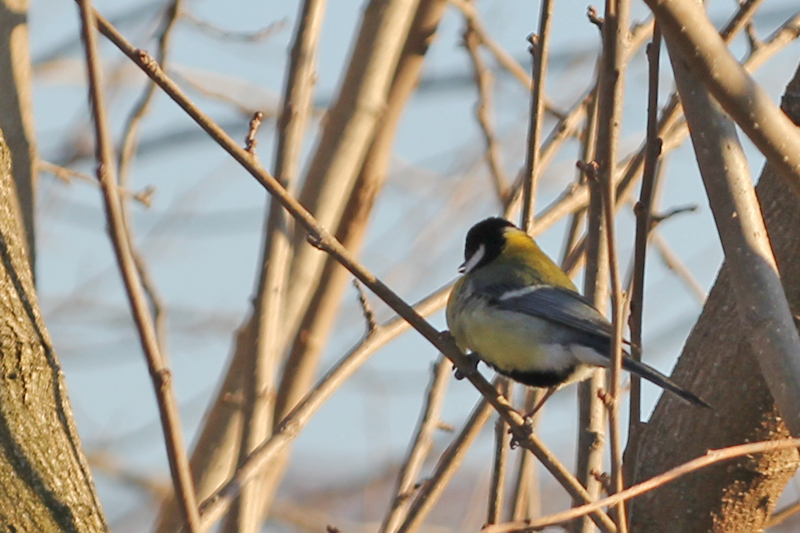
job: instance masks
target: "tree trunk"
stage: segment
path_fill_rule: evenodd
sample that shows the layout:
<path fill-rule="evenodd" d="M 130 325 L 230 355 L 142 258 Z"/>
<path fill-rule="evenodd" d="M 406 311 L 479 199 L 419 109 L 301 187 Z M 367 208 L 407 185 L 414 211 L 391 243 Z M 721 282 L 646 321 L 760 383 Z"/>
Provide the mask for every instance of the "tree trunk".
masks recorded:
<path fill-rule="evenodd" d="M 35 166 L 36 152 L 34 144 L 34 121 L 31 102 L 32 98 L 27 18 L 28 0 L 0 0 L 0 96 L 0 127 L 3 131 L 14 162 L 12 170 L 16 187 L 18 202 L 21 207 L 22 228 L 31 265 L 35 267 L 34 212 Z"/>
<path fill-rule="evenodd" d="M 689 337 L 674 374 L 676 380 L 699 392 L 714 406 L 714 410 L 693 409 L 667 395 L 662 397 L 650 421 L 643 430 L 635 463 L 635 482 L 642 481 L 714 449 L 748 442 L 789 437 L 788 432 L 775 406 L 748 340 L 748 325 L 740 321 L 727 267 L 723 264 L 700 318 Z M 753 532 L 762 531 L 784 487 L 800 464 L 798 450 L 789 450 L 747 457 L 702 470 L 640 497 L 631 504 L 631 530 L 638 532 Z M 773 167 L 767 163 L 756 189 L 788 301 L 795 315 L 800 311 L 800 199 Z M 800 77 L 799 69 L 784 96 L 784 110 L 795 123 L 800 123 L 800 110 L 797 106 Z"/>
<path fill-rule="evenodd" d="M 3 531 L 32 532 L 84 532 L 107 531 L 107 527 L 74 423 L 62 371 L 39 310 L 22 227 L 22 219 L 11 171 L 11 153 L 0 130 L 0 282 L 0 458 L 0 524 Z"/>

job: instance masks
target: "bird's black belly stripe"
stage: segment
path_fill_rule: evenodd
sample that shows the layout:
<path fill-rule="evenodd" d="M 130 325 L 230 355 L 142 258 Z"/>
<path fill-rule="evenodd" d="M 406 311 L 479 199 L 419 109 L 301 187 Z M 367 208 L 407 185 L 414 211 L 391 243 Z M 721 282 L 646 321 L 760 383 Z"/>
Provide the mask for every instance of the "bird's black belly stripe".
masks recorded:
<path fill-rule="evenodd" d="M 508 371 L 497 368 L 498 372 L 518 382 L 529 386 L 541 388 L 551 387 L 564 382 L 575 372 L 576 367 L 572 366 L 561 370 L 539 371 L 532 371 L 528 372 L 522 371 Z"/>

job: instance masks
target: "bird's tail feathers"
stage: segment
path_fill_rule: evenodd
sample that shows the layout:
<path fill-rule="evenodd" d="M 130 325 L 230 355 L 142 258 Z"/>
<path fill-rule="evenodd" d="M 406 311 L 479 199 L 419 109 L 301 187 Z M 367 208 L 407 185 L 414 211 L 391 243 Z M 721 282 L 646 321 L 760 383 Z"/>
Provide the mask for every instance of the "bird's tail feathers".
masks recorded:
<path fill-rule="evenodd" d="M 647 380 L 660 387 L 673 393 L 687 401 L 693 404 L 707 408 L 713 407 L 695 394 L 684 389 L 669 378 L 660 372 L 646 364 L 627 357 L 623 357 L 623 368 L 629 372 L 633 373 Z"/>

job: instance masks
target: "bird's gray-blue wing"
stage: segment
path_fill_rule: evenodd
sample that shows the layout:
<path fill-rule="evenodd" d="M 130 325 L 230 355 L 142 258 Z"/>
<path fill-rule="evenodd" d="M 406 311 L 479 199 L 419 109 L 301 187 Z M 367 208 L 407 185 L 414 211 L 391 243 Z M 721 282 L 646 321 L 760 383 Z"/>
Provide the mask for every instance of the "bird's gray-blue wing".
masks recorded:
<path fill-rule="evenodd" d="M 523 288 L 514 288 L 499 284 L 485 287 L 481 290 L 489 297 L 490 305 L 503 310 L 527 314 L 567 326 L 579 331 L 607 339 L 611 337 L 613 333 L 611 324 L 589 301 L 577 292 L 559 287 L 545 286 L 531 286 Z"/>

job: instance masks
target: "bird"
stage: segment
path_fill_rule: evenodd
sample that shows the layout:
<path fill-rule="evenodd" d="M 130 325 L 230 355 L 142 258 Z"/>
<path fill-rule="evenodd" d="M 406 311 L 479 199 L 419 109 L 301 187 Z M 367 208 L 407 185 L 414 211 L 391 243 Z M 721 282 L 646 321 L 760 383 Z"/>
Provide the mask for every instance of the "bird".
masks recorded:
<path fill-rule="evenodd" d="M 470 351 L 475 366 L 479 358 L 499 373 L 527 386 L 550 389 L 528 417 L 532 415 L 553 392 L 566 385 L 587 379 L 596 367 L 611 367 L 610 351 L 613 334 L 612 324 L 599 312 L 593 304 L 578 292 L 568 275 L 549 258 L 529 235 L 504 218 L 490 217 L 477 223 L 467 233 L 464 251 L 464 262 L 458 270 L 463 274 L 454 285 L 447 304 L 446 317 L 448 327 L 459 348 L 465 352 Z M 695 405 L 710 408 L 709 404 L 695 394 L 683 388 L 664 374 L 623 352 L 622 368 L 641 377 Z"/>

